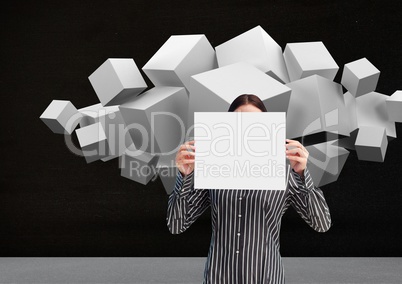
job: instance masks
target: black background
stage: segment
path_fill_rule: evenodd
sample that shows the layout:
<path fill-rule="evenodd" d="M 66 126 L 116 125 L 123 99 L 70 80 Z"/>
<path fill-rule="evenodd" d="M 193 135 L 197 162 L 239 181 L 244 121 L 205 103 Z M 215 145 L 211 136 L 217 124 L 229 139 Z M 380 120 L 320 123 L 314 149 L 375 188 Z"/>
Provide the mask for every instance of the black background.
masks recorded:
<path fill-rule="evenodd" d="M 53 99 L 70 100 L 78 109 L 99 102 L 87 77 L 108 58 L 133 58 L 140 69 L 171 35 L 188 34 L 205 34 L 214 47 L 260 24 L 284 49 L 286 43 L 306 41 L 323 41 L 340 68 L 335 81 L 339 83 L 344 64 L 366 56 L 382 73 L 376 91 L 389 95 L 402 87 L 401 28 L 400 1 L 289 1 L 232 1 L 227 3 L 215 1 L 97 1 L 10 1 L 1 7 L 1 178 L 0 201 L 0 256 L 127 256 L 140 257 L 207 256 L 211 232 L 210 215 L 209 210 L 183 234 L 171 235 L 166 225 L 167 196 L 159 179 L 145 186 L 121 177 L 117 161 L 86 163 L 85 159 L 70 152 L 65 143 L 63 135 L 53 134 L 39 117 Z M 322 187 L 331 211 L 333 227 L 324 234 L 313 231 L 291 207 L 283 218 L 281 237 L 281 252 L 283 256 L 402 256 L 401 233 L 402 170 L 400 166 L 402 139 L 398 138 L 389 143 L 385 163 L 358 161 L 355 152 L 351 152 L 338 181 Z M 397 136 L 402 138 L 402 126 L 397 124 Z"/>

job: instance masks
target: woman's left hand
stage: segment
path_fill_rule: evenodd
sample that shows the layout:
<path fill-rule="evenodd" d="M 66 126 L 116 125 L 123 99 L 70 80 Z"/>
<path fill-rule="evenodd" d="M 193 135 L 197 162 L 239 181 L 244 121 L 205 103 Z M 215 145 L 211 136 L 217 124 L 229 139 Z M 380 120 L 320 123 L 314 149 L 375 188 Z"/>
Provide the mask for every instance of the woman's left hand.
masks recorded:
<path fill-rule="evenodd" d="M 298 173 L 301 177 L 304 177 L 304 169 L 306 168 L 308 156 L 309 156 L 309 153 L 303 145 L 298 141 L 294 140 L 286 139 L 287 144 L 285 145 L 287 150 L 286 151 L 286 157 L 290 160 L 290 164 L 294 171 Z"/>

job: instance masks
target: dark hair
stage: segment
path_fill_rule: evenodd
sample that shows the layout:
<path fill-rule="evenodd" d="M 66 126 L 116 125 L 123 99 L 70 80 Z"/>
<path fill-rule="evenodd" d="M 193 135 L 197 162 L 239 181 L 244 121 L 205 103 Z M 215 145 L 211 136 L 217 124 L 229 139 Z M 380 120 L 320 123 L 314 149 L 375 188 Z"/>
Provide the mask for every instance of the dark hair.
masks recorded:
<path fill-rule="evenodd" d="M 259 97 L 253 94 L 241 94 L 243 95 L 239 95 L 231 104 L 229 108 L 228 112 L 233 112 L 240 106 L 249 104 L 253 105 L 259 109 L 263 112 L 267 112 L 267 111 L 263 103 Z"/>

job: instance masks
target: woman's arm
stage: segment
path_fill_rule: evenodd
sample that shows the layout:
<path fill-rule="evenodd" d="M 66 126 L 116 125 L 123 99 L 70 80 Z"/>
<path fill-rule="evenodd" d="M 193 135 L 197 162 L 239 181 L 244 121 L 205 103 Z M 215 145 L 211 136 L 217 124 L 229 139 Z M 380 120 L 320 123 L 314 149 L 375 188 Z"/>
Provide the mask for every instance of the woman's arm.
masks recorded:
<path fill-rule="evenodd" d="M 314 186 L 313 181 L 307 168 L 304 169 L 304 178 L 302 177 L 292 169 L 289 178 L 289 193 L 288 200 L 302 218 L 315 230 L 319 232 L 327 232 L 331 226 L 331 219 L 330 212 L 322 191 L 318 187 Z"/>
<path fill-rule="evenodd" d="M 179 170 L 176 177 L 176 182 L 174 190 L 169 196 L 167 214 L 167 225 L 171 234 L 178 234 L 184 232 L 210 205 L 209 191 L 206 189 L 194 189 L 193 177 L 194 171 L 183 177 L 183 176 Z"/>

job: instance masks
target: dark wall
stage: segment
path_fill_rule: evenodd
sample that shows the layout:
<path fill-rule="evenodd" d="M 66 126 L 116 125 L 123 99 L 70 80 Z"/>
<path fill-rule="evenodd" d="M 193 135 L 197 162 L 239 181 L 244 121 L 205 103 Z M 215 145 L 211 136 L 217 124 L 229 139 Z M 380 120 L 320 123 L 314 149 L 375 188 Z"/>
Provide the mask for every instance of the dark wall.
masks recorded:
<path fill-rule="evenodd" d="M 109 57 L 134 58 L 140 69 L 172 34 L 205 34 L 214 47 L 260 24 L 284 49 L 286 43 L 305 41 L 323 41 L 341 68 L 335 80 L 339 82 L 344 64 L 366 56 L 381 72 L 377 91 L 389 95 L 402 87 L 401 26 L 400 1 L 312 1 L 232 1 L 228 5 L 218 1 L 82 1 L 11 1 L 1 9 L 1 131 L 0 256 L 207 256 L 211 231 L 209 210 L 183 234 L 171 236 L 166 225 L 167 196 L 159 179 L 144 187 L 120 176 L 117 160 L 87 164 L 84 159 L 71 153 L 65 144 L 63 135 L 53 134 L 38 118 L 53 99 L 70 100 L 78 109 L 99 102 L 87 78 L 90 74 Z M 361 162 L 352 151 L 338 181 L 322 188 L 331 210 L 333 226 L 326 234 L 314 232 L 291 208 L 284 216 L 281 235 L 281 251 L 283 256 L 402 256 L 400 226 L 402 222 L 401 205 L 402 171 L 400 165 L 402 154 L 402 138 L 398 138 L 389 143 L 385 163 Z M 402 127 L 397 123 L 397 137 L 402 137 Z"/>

